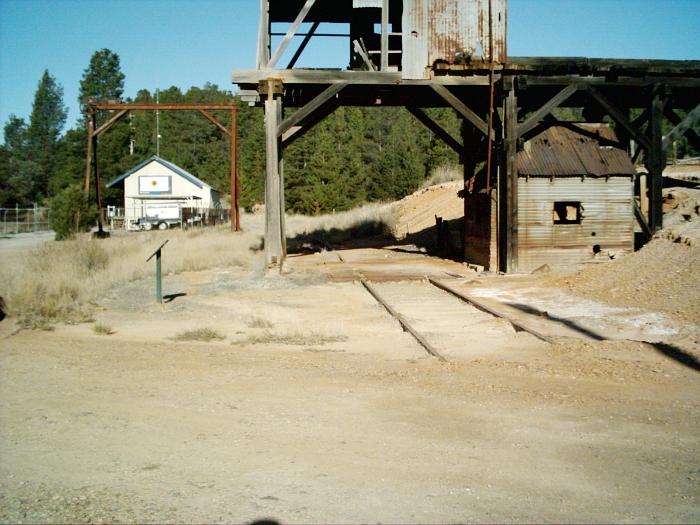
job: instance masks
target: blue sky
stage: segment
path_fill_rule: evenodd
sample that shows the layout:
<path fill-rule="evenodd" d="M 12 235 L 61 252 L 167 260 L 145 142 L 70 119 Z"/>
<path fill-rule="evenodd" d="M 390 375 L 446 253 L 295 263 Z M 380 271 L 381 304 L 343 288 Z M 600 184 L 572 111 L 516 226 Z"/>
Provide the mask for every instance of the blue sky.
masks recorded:
<path fill-rule="evenodd" d="M 118 53 L 126 76 L 125 94 L 132 97 L 138 89 L 200 86 L 208 81 L 231 90 L 231 69 L 254 67 L 259 2 L 253 0 L 0 0 L 0 121 L 4 124 L 12 113 L 27 120 L 39 78 L 46 67 L 64 88 L 64 101 L 69 108 L 68 126 L 73 125 L 78 115 L 77 97 L 80 79 L 93 51 L 106 47 Z M 509 0 L 508 53 L 512 56 L 581 56 L 627 58 L 700 59 L 700 0 Z M 298 66 L 346 67 L 348 53 L 344 39 L 323 39 L 308 48 Z"/>

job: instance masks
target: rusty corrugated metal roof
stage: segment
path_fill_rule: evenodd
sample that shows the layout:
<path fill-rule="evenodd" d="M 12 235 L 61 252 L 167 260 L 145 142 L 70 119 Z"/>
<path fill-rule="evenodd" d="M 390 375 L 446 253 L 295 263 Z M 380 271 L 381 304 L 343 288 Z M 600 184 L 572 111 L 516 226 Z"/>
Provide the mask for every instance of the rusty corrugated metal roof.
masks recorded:
<path fill-rule="evenodd" d="M 594 176 L 631 175 L 635 173 L 635 169 L 625 150 L 615 145 L 618 141 L 613 130 L 606 124 L 577 123 L 568 125 L 553 125 L 525 143 L 523 150 L 518 153 L 517 158 L 518 174 L 528 176 Z"/>

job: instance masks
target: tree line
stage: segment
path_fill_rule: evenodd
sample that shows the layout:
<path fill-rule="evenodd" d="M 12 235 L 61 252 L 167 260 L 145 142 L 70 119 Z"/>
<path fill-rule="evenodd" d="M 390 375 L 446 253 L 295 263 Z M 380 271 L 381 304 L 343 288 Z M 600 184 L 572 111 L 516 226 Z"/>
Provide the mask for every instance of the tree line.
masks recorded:
<path fill-rule="evenodd" d="M 437 164 L 458 162 L 457 156 L 402 108 L 367 108 L 341 107 L 285 151 L 286 206 L 289 212 L 313 214 L 344 210 L 360 203 L 401 198 L 418 188 Z M 73 128 L 64 131 L 67 116 L 62 87 L 49 72 L 45 71 L 38 84 L 28 122 L 12 115 L 4 126 L 4 142 L 0 149 L 0 207 L 30 206 L 34 203 L 64 207 L 80 203 L 87 141 L 84 115 Z M 222 192 L 230 193 L 229 138 L 198 112 L 160 111 L 160 157 L 179 165 Z M 157 97 L 160 102 L 236 103 L 240 108 L 237 116 L 241 205 L 248 208 L 264 201 L 265 141 L 262 109 L 242 103 L 228 91 L 208 83 L 185 91 L 175 86 L 159 91 Z M 99 138 L 99 170 L 103 185 L 155 154 L 157 146 L 155 111 L 132 111 Z M 133 98 L 124 98 L 124 75 L 121 70 L 119 56 L 107 48 L 94 53 L 80 80 L 79 101 L 82 107 L 90 100 L 120 100 L 137 103 L 156 102 L 156 92 L 140 89 Z M 459 120 L 453 111 L 432 109 L 431 115 L 446 129 L 459 136 Z M 104 204 L 123 205 L 122 190 L 101 188 Z M 224 126 L 230 126 L 230 111 L 211 112 Z M 111 116 L 103 110 L 97 114 L 98 127 Z M 85 222 L 95 217 L 86 211 L 82 216 Z"/>

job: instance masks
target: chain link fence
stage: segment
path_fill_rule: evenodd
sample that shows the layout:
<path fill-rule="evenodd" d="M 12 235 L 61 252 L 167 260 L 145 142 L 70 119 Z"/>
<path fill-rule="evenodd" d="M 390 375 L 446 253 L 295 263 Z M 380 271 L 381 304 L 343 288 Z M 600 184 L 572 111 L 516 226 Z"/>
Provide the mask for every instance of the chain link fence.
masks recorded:
<path fill-rule="evenodd" d="M 50 209 L 47 207 L 42 207 L 22 208 L 16 207 L 14 208 L 0 208 L 0 233 L 5 234 L 13 234 L 45 231 L 49 231 Z"/>

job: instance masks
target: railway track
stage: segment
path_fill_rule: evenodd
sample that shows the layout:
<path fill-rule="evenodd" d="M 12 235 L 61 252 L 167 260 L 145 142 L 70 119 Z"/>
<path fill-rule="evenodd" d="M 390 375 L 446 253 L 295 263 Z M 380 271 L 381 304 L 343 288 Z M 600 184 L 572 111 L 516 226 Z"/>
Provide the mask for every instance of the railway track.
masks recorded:
<path fill-rule="evenodd" d="M 549 338 L 530 330 L 516 322 L 505 318 L 497 312 L 478 304 L 474 304 L 454 290 L 450 291 L 450 287 L 432 279 L 427 281 L 371 282 L 363 278 L 361 283 L 375 299 L 431 356 L 443 361 L 455 358 L 481 355 L 503 346 L 505 341 L 509 347 L 521 345 L 531 345 L 534 341 L 529 337 L 523 337 L 517 332 L 526 332 L 538 338 L 549 342 Z"/>

